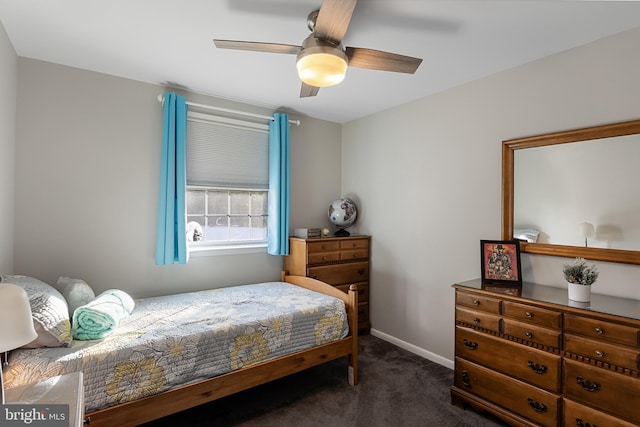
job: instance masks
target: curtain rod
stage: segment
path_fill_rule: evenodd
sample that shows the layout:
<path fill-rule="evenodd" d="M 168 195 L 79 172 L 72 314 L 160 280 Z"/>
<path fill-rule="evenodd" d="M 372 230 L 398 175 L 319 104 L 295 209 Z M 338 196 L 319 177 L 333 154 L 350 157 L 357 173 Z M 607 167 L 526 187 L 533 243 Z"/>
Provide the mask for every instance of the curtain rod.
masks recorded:
<path fill-rule="evenodd" d="M 190 106 L 206 109 L 225 112 L 240 115 L 263 119 L 268 120 L 274 120 L 273 116 L 262 115 L 253 113 L 213 106 L 204 104 L 200 104 L 187 101 L 186 104 Z M 300 120 L 288 120 L 289 123 L 298 126 L 300 125 Z M 164 103 L 164 97 L 161 93 L 157 98 L 160 103 Z"/>

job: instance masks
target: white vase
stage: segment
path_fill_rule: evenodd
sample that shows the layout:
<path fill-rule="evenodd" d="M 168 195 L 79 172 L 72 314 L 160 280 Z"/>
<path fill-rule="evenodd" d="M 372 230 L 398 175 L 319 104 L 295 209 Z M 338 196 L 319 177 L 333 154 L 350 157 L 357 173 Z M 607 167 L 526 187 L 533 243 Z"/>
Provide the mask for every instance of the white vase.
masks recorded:
<path fill-rule="evenodd" d="M 589 302 L 591 293 L 591 285 L 584 285 L 576 284 L 568 282 L 568 298 L 571 300 L 581 302 Z"/>

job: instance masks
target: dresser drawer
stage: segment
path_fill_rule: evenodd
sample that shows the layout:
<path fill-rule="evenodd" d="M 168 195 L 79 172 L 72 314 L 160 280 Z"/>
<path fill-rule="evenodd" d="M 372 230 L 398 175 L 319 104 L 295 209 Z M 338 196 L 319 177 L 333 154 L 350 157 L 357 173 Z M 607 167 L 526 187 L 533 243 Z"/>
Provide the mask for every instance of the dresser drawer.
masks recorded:
<path fill-rule="evenodd" d="M 470 325 L 475 326 L 497 332 L 500 332 L 501 317 L 493 314 L 465 308 L 460 306 L 456 308 L 456 321 L 462 322 Z"/>
<path fill-rule="evenodd" d="M 519 379 L 553 392 L 560 392 L 560 379 L 561 357 L 557 355 L 478 332 L 468 328 L 456 326 L 455 351 L 456 355 L 503 373 L 511 377 Z"/>
<path fill-rule="evenodd" d="M 306 246 L 307 246 L 307 253 L 310 254 L 325 252 L 338 252 L 340 248 L 340 242 L 336 241 L 324 241 L 320 238 L 318 241 L 308 242 Z"/>
<path fill-rule="evenodd" d="M 369 304 L 368 302 L 360 303 L 359 301 L 358 308 L 358 323 L 368 322 L 369 318 Z"/>
<path fill-rule="evenodd" d="M 456 291 L 456 304 L 474 308 L 474 309 L 486 312 L 497 314 L 501 314 L 501 300 L 476 294 L 462 292 Z"/>
<path fill-rule="evenodd" d="M 332 262 L 336 262 L 340 260 L 340 252 L 315 252 L 313 253 L 309 253 L 307 262 L 311 265 L 324 264 Z"/>
<path fill-rule="evenodd" d="M 533 342 L 555 348 L 560 348 L 561 340 L 561 330 L 546 328 L 506 318 L 503 321 L 503 333 L 520 339 Z"/>
<path fill-rule="evenodd" d="M 635 370 L 640 370 L 640 349 L 625 347 L 601 341 L 593 340 L 570 334 L 565 334 L 564 341 L 564 350 L 567 352 L 588 357 L 593 360 L 607 363 L 617 366 Z"/>
<path fill-rule="evenodd" d="M 637 425 L 606 414 L 580 404 L 568 399 L 563 399 L 563 418 L 565 426 L 574 426 L 585 427 L 589 426 L 594 427 L 633 427 Z"/>
<path fill-rule="evenodd" d="M 509 301 L 505 301 L 503 314 L 505 316 L 536 325 L 559 329 L 561 326 L 562 313 L 551 310 L 541 308 Z"/>
<path fill-rule="evenodd" d="M 573 400 L 578 400 L 617 416 L 629 419 L 636 422 L 640 422 L 640 379 L 580 362 L 564 359 L 563 380 L 565 395 Z"/>
<path fill-rule="evenodd" d="M 346 239 L 348 240 L 343 240 L 339 242 L 339 246 L 341 251 L 348 250 L 365 250 L 368 254 L 369 243 L 369 239 Z"/>
<path fill-rule="evenodd" d="M 560 396 L 550 393 L 478 365 L 460 358 L 456 356 L 455 363 L 455 378 L 454 383 L 456 387 L 478 395 L 521 416 L 529 419 L 543 426 L 556 426 L 559 413 Z"/>
<path fill-rule="evenodd" d="M 571 314 L 565 314 L 565 330 L 571 332 L 601 340 L 605 340 L 631 346 L 640 346 L 640 329 L 638 328 L 600 320 L 578 316 Z"/>
<path fill-rule="evenodd" d="M 369 302 L 369 282 L 359 282 L 357 283 L 353 283 L 342 285 L 338 285 L 335 287 L 348 294 L 349 287 L 353 284 L 357 285 L 358 302 Z"/>
<path fill-rule="evenodd" d="M 341 250 L 339 253 L 339 257 L 341 261 L 348 261 L 362 259 L 368 259 L 369 254 L 367 249 L 352 249 L 348 250 Z"/>
<path fill-rule="evenodd" d="M 333 285 L 350 284 L 369 280 L 369 264 L 368 260 L 363 262 L 359 262 L 313 267 L 308 268 L 307 276 L 320 280 Z"/>

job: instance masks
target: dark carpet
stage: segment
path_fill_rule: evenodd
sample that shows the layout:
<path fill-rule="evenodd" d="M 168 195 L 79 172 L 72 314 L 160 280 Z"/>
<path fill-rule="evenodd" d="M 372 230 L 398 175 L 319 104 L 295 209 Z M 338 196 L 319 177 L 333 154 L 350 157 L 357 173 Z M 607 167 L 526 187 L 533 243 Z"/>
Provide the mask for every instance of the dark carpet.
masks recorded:
<path fill-rule="evenodd" d="M 450 390 L 453 380 L 453 371 L 371 335 L 360 336 L 359 373 L 359 384 L 353 387 L 348 384 L 346 357 L 234 395 L 145 424 L 145 427 L 196 426 L 220 426 L 273 427 L 342 426 L 384 427 L 391 426 L 425 426 L 452 427 L 475 426 L 485 427 L 505 426 L 501 422 L 470 410 L 463 410 L 450 404 Z"/>

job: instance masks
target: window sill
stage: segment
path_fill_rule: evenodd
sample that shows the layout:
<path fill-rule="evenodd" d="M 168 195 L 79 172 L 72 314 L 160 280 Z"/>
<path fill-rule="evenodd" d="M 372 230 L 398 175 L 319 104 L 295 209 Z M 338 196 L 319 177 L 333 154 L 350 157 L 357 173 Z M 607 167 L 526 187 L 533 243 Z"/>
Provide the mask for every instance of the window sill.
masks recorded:
<path fill-rule="evenodd" d="M 266 254 L 266 250 L 267 246 L 266 243 L 260 243 L 256 244 L 234 245 L 222 245 L 200 246 L 191 246 L 188 248 L 190 257 L 202 257 L 224 255 L 235 255 L 255 253 L 261 253 Z"/>

